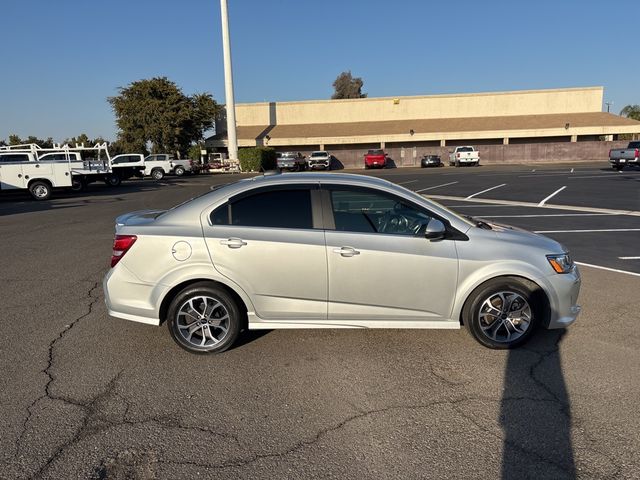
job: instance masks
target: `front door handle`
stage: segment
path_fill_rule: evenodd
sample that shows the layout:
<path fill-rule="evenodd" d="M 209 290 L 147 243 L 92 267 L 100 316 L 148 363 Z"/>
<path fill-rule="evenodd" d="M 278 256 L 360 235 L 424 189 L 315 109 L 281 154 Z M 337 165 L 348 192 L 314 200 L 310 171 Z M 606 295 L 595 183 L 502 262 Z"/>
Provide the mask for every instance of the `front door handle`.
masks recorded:
<path fill-rule="evenodd" d="M 237 238 L 230 238 L 226 240 L 221 240 L 220 243 L 222 245 L 226 245 L 230 248 L 236 249 L 246 245 L 248 244 L 241 239 Z"/>
<path fill-rule="evenodd" d="M 340 247 L 342 248 L 337 248 L 333 249 L 334 254 L 335 253 L 339 253 L 341 256 L 346 257 L 352 257 L 361 253 L 357 250 L 352 247 Z"/>

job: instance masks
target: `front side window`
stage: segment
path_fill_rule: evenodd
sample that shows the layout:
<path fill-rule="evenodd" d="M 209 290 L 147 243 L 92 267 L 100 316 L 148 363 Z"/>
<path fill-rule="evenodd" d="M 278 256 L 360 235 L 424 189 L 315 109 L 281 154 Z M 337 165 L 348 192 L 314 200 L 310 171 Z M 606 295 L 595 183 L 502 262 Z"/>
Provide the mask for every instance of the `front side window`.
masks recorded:
<path fill-rule="evenodd" d="M 413 236 L 422 234 L 432 217 L 427 213 L 415 207 L 392 196 L 371 190 L 338 190 L 331 190 L 331 199 L 336 230 L 348 232 L 375 233 Z"/>
<path fill-rule="evenodd" d="M 227 225 L 255 227 L 304 229 L 313 229 L 313 222 L 310 192 L 306 189 L 297 189 L 295 190 L 276 190 L 259 193 L 233 201 L 218 208 L 211 214 L 211 224 L 216 225 Z"/>

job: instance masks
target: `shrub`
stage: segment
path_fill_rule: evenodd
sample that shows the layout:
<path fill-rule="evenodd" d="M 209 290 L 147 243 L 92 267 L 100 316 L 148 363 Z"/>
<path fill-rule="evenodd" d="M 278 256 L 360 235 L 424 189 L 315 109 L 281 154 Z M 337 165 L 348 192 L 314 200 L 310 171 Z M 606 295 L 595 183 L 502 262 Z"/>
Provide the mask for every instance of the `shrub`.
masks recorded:
<path fill-rule="evenodd" d="M 276 153 L 274 149 L 269 147 L 252 147 L 248 148 L 243 148 L 239 150 L 238 155 L 241 167 L 243 172 L 252 171 L 265 171 L 275 169 L 277 164 L 276 159 Z"/>

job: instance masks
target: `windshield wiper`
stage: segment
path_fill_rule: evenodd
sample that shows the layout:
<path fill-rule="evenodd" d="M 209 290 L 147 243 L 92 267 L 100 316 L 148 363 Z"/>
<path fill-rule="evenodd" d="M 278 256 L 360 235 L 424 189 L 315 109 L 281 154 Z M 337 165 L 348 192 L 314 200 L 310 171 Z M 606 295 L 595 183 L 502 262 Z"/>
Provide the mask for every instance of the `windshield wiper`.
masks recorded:
<path fill-rule="evenodd" d="M 479 220 L 473 217 L 468 215 L 464 215 L 464 219 L 465 218 L 472 222 L 476 227 L 489 230 L 492 230 L 492 227 L 487 223 L 481 220 Z"/>

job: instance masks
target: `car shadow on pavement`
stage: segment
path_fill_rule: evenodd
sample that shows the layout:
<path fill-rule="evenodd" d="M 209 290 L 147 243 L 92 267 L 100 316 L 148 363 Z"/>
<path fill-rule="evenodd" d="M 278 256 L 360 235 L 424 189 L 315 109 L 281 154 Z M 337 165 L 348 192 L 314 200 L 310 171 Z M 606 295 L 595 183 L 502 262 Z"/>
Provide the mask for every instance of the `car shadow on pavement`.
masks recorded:
<path fill-rule="evenodd" d="M 500 412 L 500 420 L 504 433 L 502 465 L 502 479 L 537 478 L 569 479 L 577 477 L 571 434 L 572 420 L 570 402 L 563 374 L 560 349 L 561 340 L 565 334 L 565 330 L 541 330 L 523 347 L 509 351 L 505 370 L 504 389 Z"/>
<path fill-rule="evenodd" d="M 187 182 L 178 178 L 171 178 L 161 182 L 146 180 L 125 181 L 119 187 L 111 187 L 97 183 L 89 185 L 84 191 L 76 192 L 66 189 L 54 189 L 50 200 L 37 201 L 33 199 L 29 193 L 23 190 L 4 192 L 0 197 L 0 217 L 9 215 L 42 211 L 72 208 L 85 206 L 94 203 L 100 203 L 122 201 L 126 195 L 138 192 L 146 192 L 165 188 L 169 185 L 179 185 Z"/>

